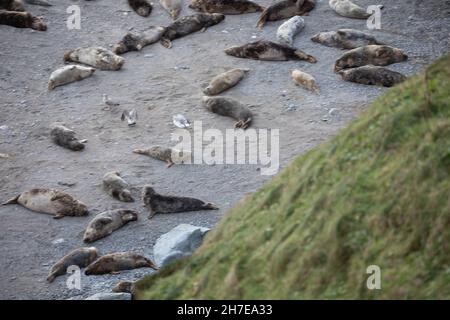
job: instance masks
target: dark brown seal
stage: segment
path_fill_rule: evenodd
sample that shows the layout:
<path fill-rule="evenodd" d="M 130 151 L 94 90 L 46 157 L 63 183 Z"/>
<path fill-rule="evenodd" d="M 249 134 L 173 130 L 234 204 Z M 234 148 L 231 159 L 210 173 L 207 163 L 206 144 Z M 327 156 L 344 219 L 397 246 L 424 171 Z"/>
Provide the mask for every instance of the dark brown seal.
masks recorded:
<path fill-rule="evenodd" d="M 265 8 L 254 2 L 246 0 L 192 0 L 189 8 L 200 12 L 213 13 L 221 13 L 227 15 L 231 15 L 248 13 L 259 12 L 264 10 Z"/>
<path fill-rule="evenodd" d="M 163 46 L 170 49 L 172 45 L 171 42 L 173 40 L 207 28 L 217 24 L 224 20 L 225 18 L 224 14 L 215 13 L 211 14 L 207 13 L 200 13 L 192 15 L 183 17 L 175 21 L 168 26 L 162 36 L 160 41 Z"/>
<path fill-rule="evenodd" d="M 44 21 L 40 18 L 34 16 L 28 12 L 8 11 L 4 10 L 0 10 L 0 24 L 12 26 L 18 28 L 29 28 L 40 31 L 46 31 L 47 27 Z"/>
<path fill-rule="evenodd" d="M 308 15 L 310 11 L 314 9 L 316 4 L 316 0 L 284 0 L 275 3 L 264 10 L 261 15 L 257 23 L 257 28 L 263 28 L 267 21 L 275 21 L 290 18 L 296 15 Z"/>
<path fill-rule="evenodd" d="M 203 104 L 205 108 L 214 113 L 224 116 L 230 117 L 238 121 L 235 125 L 235 128 L 239 128 L 244 129 L 248 128 L 251 123 L 253 116 L 250 110 L 244 105 L 238 101 L 234 100 L 235 99 L 219 96 L 212 97 L 204 96 L 203 99 Z"/>
<path fill-rule="evenodd" d="M 56 123 L 51 125 L 51 130 L 50 135 L 53 142 L 62 147 L 75 151 L 79 151 L 84 149 L 85 145 L 78 140 L 75 136 L 75 132 L 61 124 Z"/>
<path fill-rule="evenodd" d="M 275 61 L 300 60 L 305 60 L 311 63 L 316 63 L 317 59 L 296 48 L 281 44 L 276 43 L 269 41 L 262 40 L 253 42 L 240 46 L 236 46 L 226 49 L 225 50 L 225 54 L 241 58 L 246 58 L 258 60 Z"/>
<path fill-rule="evenodd" d="M 139 15 L 143 17 L 148 17 L 152 11 L 152 6 L 148 1 L 144 0 L 128 0 L 128 2 L 131 8 Z"/>
<path fill-rule="evenodd" d="M 346 69 L 339 71 L 339 73 L 345 81 L 353 82 L 361 84 L 370 85 L 375 85 L 387 87 L 391 87 L 406 80 L 406 76 L 398 72 L 393 71 L 388 69 L 384 67 L 369 65 L 355 68 Z"/>
<path fill-rule="evenodd" d="M 150 213 L 149 218 L 150 220 L 155 214 L 162 213 L 173 213 L 193 211 L 208 210 L 217 210 L 218 208 L 215 204 L 209 203 L 205 203 L 204 201 L 194 198 L 186 197 L 170 196 L 166 196 L 158 194 L 151 186 L 144 186 L 142 195 L 142 199 L 145 206 L 149 209 Z"/>

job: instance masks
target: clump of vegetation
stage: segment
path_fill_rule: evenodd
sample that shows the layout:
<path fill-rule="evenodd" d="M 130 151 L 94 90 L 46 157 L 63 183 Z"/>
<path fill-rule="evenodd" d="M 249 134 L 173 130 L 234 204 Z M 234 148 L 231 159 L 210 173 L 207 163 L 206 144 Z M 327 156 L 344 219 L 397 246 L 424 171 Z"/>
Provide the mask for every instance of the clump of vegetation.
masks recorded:
<path fill-rule="evenodd" d="M 226 215 L 216 229 L 209 234 L 204 244 L 192 257 L 178 262 L 138 282 L 136 297 L 142 299 L 390 299 L 450 299 L 450 57 L 446 56 L 437 61 L 424 72 L 395 87 L 379 99 L 351 125 L 331 141 L 299 157 L 283 172 L 258 192 L 244 201 Z M 370 265 L 378 265 L 381 269 L 382 290 L 368 290 L 366 269 Z"/>

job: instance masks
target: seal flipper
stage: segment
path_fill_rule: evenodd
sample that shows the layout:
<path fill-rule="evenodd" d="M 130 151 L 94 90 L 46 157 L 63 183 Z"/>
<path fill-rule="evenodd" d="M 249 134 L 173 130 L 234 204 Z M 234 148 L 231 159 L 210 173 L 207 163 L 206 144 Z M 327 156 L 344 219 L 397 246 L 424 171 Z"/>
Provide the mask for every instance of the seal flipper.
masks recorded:
<path fill-rule="evenodd" d="M 171 40 L 170 40 L 166 38 L 161 38 L 160 42 L 165 48 L 170 49 L 172 47 L 172 43 Z"/>
<path fill-rule="evenodd" d="M 316 58 L 312 56 L 307 54 L 300 50 L 296 50 L 294 53 L 294 55 L 298 58 L 302 60 L 305 60 L 311 63 L 317 63 L 317 59 Z"/>
<path fill-rule="evenodd" d="M 257 22 L 257 27 L 262 29 L 264 26 L 269 16 L 269 13 L 270 7 L 268 8 L 263 10 L 263 11 L 260 17 Z"/>
<path fill-rule="evenodd" d="M 57 213 L 53 218 L 54 219 L 61 219 L 65 217 L 65 215 L 61 213 Z"/>
<path fill-rule="evenodd" d="M 16 197 L 10 199 L 3 203 L 2 204 L 2 205 L 17 204 L 18 204 L 18 200 L 20 196 L 21 195 L 17 195 Z"/>

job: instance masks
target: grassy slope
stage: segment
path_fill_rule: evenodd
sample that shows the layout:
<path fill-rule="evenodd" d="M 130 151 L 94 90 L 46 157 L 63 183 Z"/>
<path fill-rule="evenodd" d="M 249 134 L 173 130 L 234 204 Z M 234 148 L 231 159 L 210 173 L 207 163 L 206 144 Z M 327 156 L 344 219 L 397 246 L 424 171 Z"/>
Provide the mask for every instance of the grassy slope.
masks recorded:
<path fill-rule="evenodd" d="M 398 86 L 379 99 L 356 121 L 331 141 L 299 157 L 283 172 L 261 190 L 229 212 L 193 257 L 170 266 L 156 275 L 146 277 L 137 284 L 137 299 L 170 299 L 185 298 L 244 299 L 389 298 L 450 298 L 450 57 L 446 56 L 431 66 L 426 73 L 417 76 Z M 382 290 L 369 291 L 366 287 L 366 267 L 373 264 L 380 265 L 382 273 Z"/>

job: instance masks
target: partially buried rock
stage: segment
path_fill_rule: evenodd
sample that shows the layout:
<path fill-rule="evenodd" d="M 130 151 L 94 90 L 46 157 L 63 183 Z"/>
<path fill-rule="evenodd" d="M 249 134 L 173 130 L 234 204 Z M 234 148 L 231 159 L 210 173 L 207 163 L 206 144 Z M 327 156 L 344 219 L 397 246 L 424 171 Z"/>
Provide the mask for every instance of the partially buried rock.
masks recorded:
<path fill-rule="evenodd" d="M 102 293 L 98 293 L 91 296 L 85 299 L 86 300 L 132 300 L 132 295 L 129 293 L 116 293 L 104 292 Z"/>
<path fill-rule="evenodd" d="M 155 262 L 161 267 L 165 266 L 172 262 L 181 258 L 189 256 L 202 244 L 204 236 L 210 229 L 186 224 L 181 224 L 159 237 L 156 242 L 154 248 L 154 254 Z"/>

